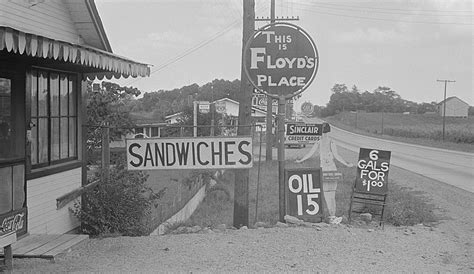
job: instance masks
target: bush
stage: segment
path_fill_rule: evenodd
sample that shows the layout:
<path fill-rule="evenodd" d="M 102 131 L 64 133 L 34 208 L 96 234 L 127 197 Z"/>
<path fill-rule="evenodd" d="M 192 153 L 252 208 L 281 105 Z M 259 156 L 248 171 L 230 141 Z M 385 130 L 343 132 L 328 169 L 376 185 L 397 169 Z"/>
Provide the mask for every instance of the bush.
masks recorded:
<path fill-rule="evenodd" d="M 438 219 L 433 211 L 435 209 L 433 205 L 429 204 L 426 198 L 416 194 L 405 188 L 397 187 L 396 185 L 392 185 L 389 191 L 387 205 L 385 209 L 385 221 L 396 226 L 406 226 L 424 223 L 424 224 L 436 222 Z"/>
<path fill-rule="evenodd" d="M 81 230 L 85 233 L 96 236 L 115 235 L 137 236 L 148 235 L 151 231 L 151 208 L 159 198 L 163 196 L 163 191 L 156 193 L 150 188 L 145 185 L 148 176 L 145 172 L 127 171 L 123 161 L 110 169 L 110 180 L 107 182 L 101 182 L 91 189 L 82 195 L 82 203 L 75 203 L 73 211 L 74 215 L 82 222 Z M 100 169 L 92 180 L 97 179 L 101 173 Z"/>

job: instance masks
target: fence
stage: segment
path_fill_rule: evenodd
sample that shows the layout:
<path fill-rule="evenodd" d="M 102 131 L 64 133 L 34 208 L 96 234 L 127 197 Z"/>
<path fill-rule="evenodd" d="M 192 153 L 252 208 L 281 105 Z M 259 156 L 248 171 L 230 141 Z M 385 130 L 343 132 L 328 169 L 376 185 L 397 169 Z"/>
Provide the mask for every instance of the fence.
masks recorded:
<path fill-rule="evenodd" d="M 168 219 L 177 212 L 183 208 L 186 204 L 197 192 L 203 185 L 208 185 L 216 170 L 181 170 L 153 170 L 145 171 L 148 175 L 147 185 L 151 187 L 154 192 L 159 192 L 164 190 L 164 194 L 154 206 L 151 210 L 151 225 L 153 229 Z M 112 127 L 105 125 L 99 126 L 86 125 L 88 139 L 87 144 L 87 148 L 88 178 L 92 178 L 97 176 L 96 171 L 100 165 L 102 168 L 101 180 L 108 180 L 109 176 L 110 165 L 115 165 L 120 161 L 124 161 L 126 152 L 124 138 L 149 138 L 143 131 L 136 135 L 136 128 L 122 128 Z M 167 125 L 160 128 L 158 138 L 179 137 L 202 137 L 237 136 L 238 126 L 217 126 L 201 125 L 196 127 L 183 125 Z M 262 160 L 262 147 L 265 133 L 261 125 L 252 125 L 248 126 L 240 126 L 249 128 L 252 137 L 253 149 L 252 147 L 254 166 L 257 165 L 258 173 L 257 180 L 260 180 L 260 163 Z"/>

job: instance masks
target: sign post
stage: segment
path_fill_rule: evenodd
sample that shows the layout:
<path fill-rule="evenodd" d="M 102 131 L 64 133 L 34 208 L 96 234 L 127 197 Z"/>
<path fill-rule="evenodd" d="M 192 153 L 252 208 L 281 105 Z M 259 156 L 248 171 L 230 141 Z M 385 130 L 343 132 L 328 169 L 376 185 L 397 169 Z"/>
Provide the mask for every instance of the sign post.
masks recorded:
<path fill-rule="evenodd" d="M 254 33 L 247 42 L 244 51 L 245 72 L 250 83 L 259 91 L 269 96 L 268 100 L 272 98 L 278 99 L 278 138 L 279 142 L 278 149 L 279 175 L 279 213 L 280 221 L 284 221 L 285 206 L 284 191 L 285 187 L 284 176 L 284 130 L 286 101 L 304 91 L 312 82 L 317 72 L 319 64 L 319 55 L 315 44 L 311 37 L 301 27 L 287 23 L 278 22 L 269 24 L 261 28 Z"/>

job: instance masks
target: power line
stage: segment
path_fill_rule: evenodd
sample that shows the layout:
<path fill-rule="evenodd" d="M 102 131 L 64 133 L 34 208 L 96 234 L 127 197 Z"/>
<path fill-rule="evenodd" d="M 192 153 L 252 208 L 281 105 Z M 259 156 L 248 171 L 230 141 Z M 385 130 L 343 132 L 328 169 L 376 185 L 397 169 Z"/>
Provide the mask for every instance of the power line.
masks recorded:
<path fill-rule="evenodd" d="M 308 11 L 314 13 L 328 15 L 337 16 L 341 17 L 354 18 L 368 20 L 382 21 L 395 22 L 413 23 L 418 24 L 426 24 L 447 25 L 463 25 L 470 26 L 474 25 L 474 24 L 470 23 L 466 23 L 444 22 L 439 22 L 419 21 L 415 21 L 399 20 L 383 18 L 366 17 L 360 16 L 342 14 L 326 12 L 317 11 L 310 9 L 302 7 L 299 8 L 299 10 Z"/>
<path fill-rule="evenodd" d="M 394 12 L 389 10 L 384 9 L 380 9 L 368 7 L 358 7 L 348 6 L 351 8 L 342 8 L 338 6 L 337 7 L 331 6 L 324 6 L 327 4 L 315 3 L 309 4 L 301 3 L 297 3 L 300 5 L 311 6 L 326 9 L 338 10 L 339 11 L 341 10 L 352 11 L 368 13 L 375 13 L 395 15 L 400 15 L 423 16 L 444 16 L 467 17 L 472 17 L 472 15 L 464 14 L 413 14 L 419 12 L 419 10 L 401 10 L 405 12 L 397 12 L 399 11 Z M 371 9 L 381 10 L 383 11 L 374 11 Z"/>
<path fill-rule="evenodd" d="M 209 38 L 200 42 L 194 46 L 186 50 L 174 57 L 165 62 L 164 64 L 158 67 L 150 72 L 150 75 L 163 69 L 182 59 L 190 54 L 207 45 L 223 35 L 232 28 L 239 23 L 240 23 L 241 19 L 238 19 L 226 27 Z M 138 78 L 133 80 L 125 85 L 129 85 L 138 81 L 142 79 L 143 78 Z"/>
<path fill-rule="evenodd" d="M 241 17 L 230 24 L 220 31 L 216 33 L 212 36 L 200 42 L 194 46 L 186 50 L 174 57 L 165 62 L 164 64 L 158 67 L 150 72 L 150 75 L 163 69 L 173 64 L 187 56 L 192 53 L 207 45 L 223 35 L 228 31 L 234 27 L 236 25 L 242 21 Z M 145 79 L 143 78 L 137 78 L 125 84 L 125 86 L 130 85 L 140 80 Z"/>
<path fill-rule="evenodd" d="M 330 3 L 319 2 L 315 4 L 334 6 L 339 7 L 343 7 L 360 8 L 364 9 L 385 10 L 403 11 L 412 12 L 438 12 L 442 13 L 445 12 L 466 13 L 471 13 L 474 11 L 470 10 L 432 10 L 412 9 L 405 9 L 389 8 L 369 7 L 365 7 L 349 5 Z"/>

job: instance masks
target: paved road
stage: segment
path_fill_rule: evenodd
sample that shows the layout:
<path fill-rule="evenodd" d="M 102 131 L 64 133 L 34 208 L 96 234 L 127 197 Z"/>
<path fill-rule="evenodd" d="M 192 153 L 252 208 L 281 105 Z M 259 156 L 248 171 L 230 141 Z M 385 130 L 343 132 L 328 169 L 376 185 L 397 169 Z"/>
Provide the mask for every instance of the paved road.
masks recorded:
<path fill-rule="evenodd" d="M 474 154 L 428 147 L 380 139 L 352 133 L 338 128 L 332 127 L 331 135 L 336 141 L 337 145 L 358 153 L 360 147 L 393 151 L 392 154 L 391 164 L 428 177 L 460 188 L 474 193 Z"/>

